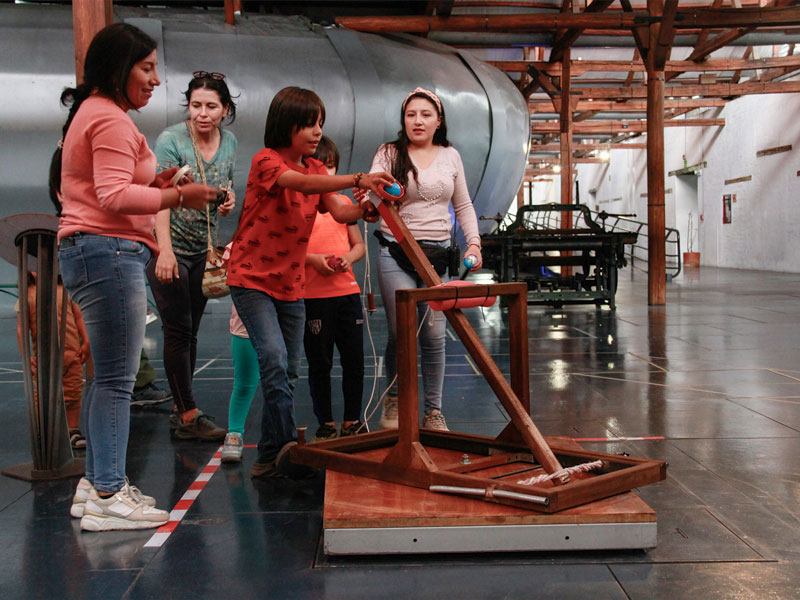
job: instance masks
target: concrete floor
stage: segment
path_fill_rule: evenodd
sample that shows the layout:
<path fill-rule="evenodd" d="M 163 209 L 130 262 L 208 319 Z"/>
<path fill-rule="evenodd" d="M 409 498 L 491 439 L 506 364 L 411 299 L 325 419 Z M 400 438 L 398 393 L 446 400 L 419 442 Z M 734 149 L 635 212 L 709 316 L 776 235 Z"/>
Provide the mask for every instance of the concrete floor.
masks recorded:
<path fill-rule="evenodd" d="M 800 275 L 702 268 L 669 282 L 667 307 L 648 308 L 646 277 L 622 272 L 616 312 L 581 305 L 558 310 L 532 306 L 529 310 L 530 360 L 534 420 L 545 435 L 569 435 L 577 439 L 663 436 L 664 440 L 581 442 L 587 448 L 669 460 L 668 480 L 638 491 L 658 513 L 658 548 L 648 551 L 450 555 L 331 559 L 320 551 L 323 474 L 310 481 L 252 481 L 248 474 L 256 450 L 247 448 L 242 466 L 224 466 L 215 473 L 171 537 L 159 548 L 144 547 L 152 532 L 83 533 L 67 513 L 76 481 L 31 484 L 0 476 L 0 595 L 4 600 L 39 598 L 409 598 L 614 598 L 791 599 L 800 597 L 800 380 Z M 168 407 L 134 410 L 127 473 L 164 508 L 172 508 L 212 457 L 217 445 L 172 440 L 167 429 Z M 12 297 L 0 294 L 0 468 L 30 460 Z M 461 343 L 449 336 L 444 411 L 451 429 L 493 436 L 507 421 L 501 408 L 467 360 Z M 196 393 L 201 408 L 225 425 L 232 373 L 228 336 L 229 299 L 212 304 L 201 328 Z M 482 313 L 472 308 L 469 316 L 502 370 L 507 363 L 507 331 L 501 310 L 494 308 Z M 315 427 L 305 379 L 300 380 L 296 395 L 297 423 Z M 148 326 L 147 350 L 160 373 L 161 335 L 158 323 Z M 386 325 L 379 309 L 371 321 L 377 349 L 382 352 Z M 257 442 L 260 394 L 251 412 L 245 444 Z M 375 372 L 368 357 L 367 377 Z"/>

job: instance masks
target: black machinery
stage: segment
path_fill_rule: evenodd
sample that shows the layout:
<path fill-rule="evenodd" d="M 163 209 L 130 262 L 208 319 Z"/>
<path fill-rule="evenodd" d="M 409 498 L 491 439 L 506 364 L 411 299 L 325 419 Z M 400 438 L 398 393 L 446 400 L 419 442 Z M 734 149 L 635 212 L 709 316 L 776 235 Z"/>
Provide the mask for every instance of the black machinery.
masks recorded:
<path fill-rule="evenodd" d="M 638 233 L 625 231 L 608 231 L 594 220 L 590 209 L 582 204 L 549 204 L 526 205 L 519 208 L 515 220 L 505 227 L 501 221 L 494 233 L 481 235 L 484 268 L 493 269 L 498 282 L 525 281 L 529 288 L 528 304 L 539 303 L 559 307 L 566 303 L 594 303 L 599 307 L 606 302 L 613 311 L 617 284 L 617 270 L 626 266 L 625 244 L 636 244 Z M 572 228 L 562 228 L 562 217 L 569 218 L 565 213 L 576 213 Z M 601 217 L 610 216 L 600 212 Z"/>

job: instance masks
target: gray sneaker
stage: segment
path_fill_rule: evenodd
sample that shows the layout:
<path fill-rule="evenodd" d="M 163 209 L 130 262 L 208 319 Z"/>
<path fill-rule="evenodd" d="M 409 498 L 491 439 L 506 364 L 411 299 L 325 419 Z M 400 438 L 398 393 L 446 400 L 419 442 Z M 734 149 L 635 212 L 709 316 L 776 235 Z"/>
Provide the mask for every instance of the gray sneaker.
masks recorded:
<path fill-rule="evenodd" d="M 380 421 L 381 428 L 385 429 L 398 427 L 398 398 L 394 396 L 385 396 L 383 404 L 382 415 Z"/>
<path fill-rule="evenodd" d="M 191 421 L 187 423 L 180 423 L 174 433 L 176 438 L 181 439 L 195 439 L 203 441 L 223 441 L 227 432 L 226 430 L 216 426 L 212 417 L 198 412 L 197 416 Z"/>
<path fill-rule="evenodd" d="M 80 523 L 81 529 L 89 531 L 131 530 L 155 528 L 165 524 L 169 519 L 169 513 L 150 506 L 139 500 L 127 483 L 122 489 L 109 498 L 100 498 L 95 489 L 90 491 Z"/>
<path fill-rule="evenodd" d="M 444 431 L 449 431 L 445 419 L 440 410 L 434 409 L 429 413 L 424 415 L 423 420 L 423 427 L 425 428 Z"/>
<path fill-rule="evenodd" d="M 225 437 L 223 448 L 221 454 L 221 462 L 241 462 L 241 458 L 243 449 L 243 442 L 241 434 L 234 432 L 229 432 Z"/>
<path fill-rule="evenodd" d="M 172 399 L 172 395 L 169 391 L 159 388 L 151 382 L 139 388 L 135 388 L 132 393 L 131 404 L 132 407 L 141 406 L 147 406 L 159 404 L 166 402 Z"/>

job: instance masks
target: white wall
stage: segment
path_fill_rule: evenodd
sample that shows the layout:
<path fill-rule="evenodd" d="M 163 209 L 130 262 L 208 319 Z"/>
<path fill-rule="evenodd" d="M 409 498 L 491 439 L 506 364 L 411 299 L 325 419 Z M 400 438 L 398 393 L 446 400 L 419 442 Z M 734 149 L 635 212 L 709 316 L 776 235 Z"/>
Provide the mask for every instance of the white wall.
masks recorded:
<path fill-rule="evenodd" d="M 701 252 L 701 265 L 792 272 L 800 272 L 800 186 L 800 94 L 774 94 L 743 97 L 729 103 L 723 108 L 689 113 L 688 117 L 724 118 L 727 124 L 723 127 L 665 128 L 665 173 L 683 168 L 684 153 L 688 165 L 707 163 L 698 180 L 697 201 L 702 220 L 699 224 L 695 250 Z M 638 220 L 647 221 L 647 201 L 646 152 L 642 150 L 613 150 L 608 165 L 577 165 L 582 201 L 596 208 L 588 190 L 596 189 L 595 197 L 600 209 L 609 212 L 636 212 Z M 685 209 L 677 206 L 676 193 L 680 193 L 681 183 L 676 177 L 667 175 L 665 180 L 666 198 L 666 225 L 686 229 Z M 559 201 L 559 178 L 555 174 L 553 184 L 535 184 L 533 202 Z M 732 224 L 722 224 L 722 198 L 724 194 L 736 194 L 737 201 L 732 207 Z M 792 151 L 756 158 L 757 151 L 792 144 Z M 725 180 L 751 176 L 753 180 L 725 185 Z M 686 250 L 686 241 L 682 240 L 682 249 Z"/>

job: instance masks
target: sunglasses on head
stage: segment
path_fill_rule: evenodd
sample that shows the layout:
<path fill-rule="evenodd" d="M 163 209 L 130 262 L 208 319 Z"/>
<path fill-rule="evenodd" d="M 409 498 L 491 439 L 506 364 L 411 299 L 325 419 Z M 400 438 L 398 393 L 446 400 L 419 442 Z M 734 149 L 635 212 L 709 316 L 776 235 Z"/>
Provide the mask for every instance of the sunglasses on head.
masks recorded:
<path fill-rule="evenodd" d="M 199 79 L 210 78 L 216 80 L 224 80 L 226 76 L 223 74 L 218 72 L 196 71 L 192 73 L 194 78 Z"/>

